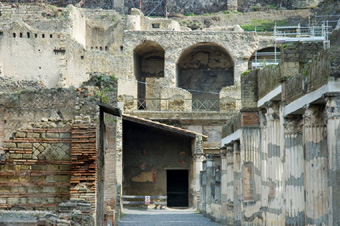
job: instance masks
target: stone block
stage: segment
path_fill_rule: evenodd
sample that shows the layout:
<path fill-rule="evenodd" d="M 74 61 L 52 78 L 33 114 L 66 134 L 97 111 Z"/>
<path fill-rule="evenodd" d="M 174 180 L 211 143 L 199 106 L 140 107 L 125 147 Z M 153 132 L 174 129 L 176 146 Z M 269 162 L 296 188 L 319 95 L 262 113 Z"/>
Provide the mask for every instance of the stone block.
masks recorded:
<path fill-rule="evenodd" d="M 32 165 L 32 170 L 46 170 L 47 168 L 47 166 L 45 165 Z"/>
<path fill-rule="evenodd" d="M 20 199 L 18 198 L 7 198 L 7 204 L 15 204 L 19 203 Z"/>
<path fill-rule="evenodd" d="M 32 154 L 24 154 L 21 156 L 25 159 L 31 159 L 32 158 Z"/>
<path fill-rule="evenodd" d="M 70 171 L 71 169 L 71 165 L 60 165 L 59 168 L 61 171 Z"/>
<path fill-rule="evenodd" d="M 69 133 L 60 133 L 60 138 L 64 139 L 68 139 L 71 138 L 71 134 Z"/>
<path fill-rule="evenodd" d="M 27 198 L 26 197 L 22 197 L 21 199 L 20 197 L 20 204 L 26 204 L 27 202 Z"/>
<path fill-rule="evenodd" d="M 39 197 L 28 197 L 27 199 L 27 203 L 30 204 L 34 204 L 41 203 L 41 198 Z"/>
<path fill-rule="evenodd" d="M 59 138 L 59 133 L 48 133 L 47 131 L 46 136 L 46 138 Z"/>
<path fill-rule="evenodd" d="M 55 182 L 54 175 L 50 175 L 46 176 L 45 182 L 46 181 L 47 182 Z"/>
<path fill-rule="evenodd" d="M 20 182 L 29 182 L 30 180 L 30 176 L 20 176 L 19 179 Z"/>
<path fill-rule="evenodd" d="M 4 143 L 3 146 L 5 148 L 16 148 L 16 146 L 17 148 L 16 143 Z"/>
<path fill-rule="evenodd" d="M 21 159 L 22 158 L 22 154 L 11 154 L 8 156 L 12 159 Z"/>
<path fill-rule="evenodd" d="M 46 193 L 56 193 L 56 188 L 51 186 L 46 186 L 44 187 L 43 188 L 43 192 Z"/>
<path fill-rule="evenodd" d="M 22 132 L 17 132 L 16 135 L 17 138 L 25 138 L 26 137 L 26 133 Z"/>
<path fill-rule="evenodd" d="M 5 198 L 0 198 L 0 204 L 7 204 L 7 199 Z"/>
<path fill-rule="evenodd" d="M 27 138 L 39 138 L 40 136 L 40 134 L 38 133 L 27 133 Z"/>
<path fill-rule="evenodd" d="M 47 165 L 47 166 L 46 170 L 49 171 L 58 171 L 59 167 L 59 165 Z"/>
<path fill-rule="evenodd" d="M 55 175 L 54 179 L 55 179 L 56 182 L 69 182 L 70 180 L 70 176 L 68 175 Z"/>
<path fill-rule="evenodd" d="M 21 148 L 32 148 L 32 143 L 18 143 L 18 147 Z"/>

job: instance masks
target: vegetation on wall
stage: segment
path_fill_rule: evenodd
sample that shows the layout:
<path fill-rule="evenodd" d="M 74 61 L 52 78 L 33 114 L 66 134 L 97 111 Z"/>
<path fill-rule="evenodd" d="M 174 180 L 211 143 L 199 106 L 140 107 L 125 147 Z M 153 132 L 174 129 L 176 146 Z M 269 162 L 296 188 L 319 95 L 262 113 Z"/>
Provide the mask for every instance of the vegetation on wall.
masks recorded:
<path fill-rule="evenodd" d="M 239 25 L 246 31 L 252 31 L 265 32 L 272 31 L 274 30 L 275 22 L 275 21 L 271 21 L 263 19 L 258 19 L 254 18 L 249 24 Z M 282 20 L 280 21 L 276 21 L 276 24 L 278 26 L 282 26 L 287 24 L 289 22 L 286 20 Z"/>

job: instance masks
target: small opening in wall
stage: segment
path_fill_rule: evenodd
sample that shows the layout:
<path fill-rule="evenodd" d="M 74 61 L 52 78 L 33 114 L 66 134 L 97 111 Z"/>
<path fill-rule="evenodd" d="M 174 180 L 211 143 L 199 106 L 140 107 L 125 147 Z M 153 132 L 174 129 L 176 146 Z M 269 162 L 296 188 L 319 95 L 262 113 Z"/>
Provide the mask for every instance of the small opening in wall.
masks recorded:
<path fill-rule="evenodd" d="M 100 48 L 101 52 L 103 49 L 101 46 Z"/>
<path fill-rule="evenodd" d="M 84 56 L 81 56 L 81 60 L 84 60 Z"/>
<path fill-rule="evenodd" d="M 41 67 L 38 68 L 41 69 Z"/>
<path fill-rule="evenodd" d="M 16 38 L 16 33 L 13 33 L 13 37 Z"/>
<path fill-rule="evenodd" d="M 108 47 L 106 45 L 105 47 L 105 51 L 108 51 Z"/>
<path fill-rule="evenodd" d="M 3 34 L 3 31 L 0 31 L 0 36 L 4 35 Z"/>
<path fill-rule="evenodd" d="M 97 49 L 98 49 L 98 46 L 94 47 Z"/>
<path fill-rule="evenodd" d="M 27 38 L 30 38 L 30 34 L 31 33 L 27 32 Z"/>
<path fill-rule="evenodd" d="M 20 38 L 24 37 L 23 36 L 23 33 L 20 33 Z"/>
<path fill-rule="evenodd" d="M 123 51 L 123 46 L 120 46 L 120 50 Z"/>
<path fill-rule="evenodd" d="M 39 35 L 35 34 L 35 38 L 39 37 L 37 36 Z"/>
<path fill-rule="evenodd" d="M 93 48 L 94 47 L 91 47 L 91 51 Z"/>
<path fill-rule="evenodd" d="M 50 38 L 53 38 L 53 36 L 54 35 L 50 34 Z"/>
<path fill-rule="evenodd" d="M 45 38 L 45 34 L 42 34 L 42 38 Z"/>
<path fill-rule="evenodd" d="M 152 28 L 156 28 L 154 29 L 160 28 L 160 24 L 158 23 L 153 23 L 152 26 Z"/>

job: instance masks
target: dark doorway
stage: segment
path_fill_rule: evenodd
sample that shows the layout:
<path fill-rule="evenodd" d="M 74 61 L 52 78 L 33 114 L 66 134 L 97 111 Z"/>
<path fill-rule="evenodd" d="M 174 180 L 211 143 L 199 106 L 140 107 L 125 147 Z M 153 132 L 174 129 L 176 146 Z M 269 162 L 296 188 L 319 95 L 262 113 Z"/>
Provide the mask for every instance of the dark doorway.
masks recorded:
<path fill-rule="evenodd" d="M 188 207 L 188 170 L 167 170 L 167 206 L 170 207 Z"/>

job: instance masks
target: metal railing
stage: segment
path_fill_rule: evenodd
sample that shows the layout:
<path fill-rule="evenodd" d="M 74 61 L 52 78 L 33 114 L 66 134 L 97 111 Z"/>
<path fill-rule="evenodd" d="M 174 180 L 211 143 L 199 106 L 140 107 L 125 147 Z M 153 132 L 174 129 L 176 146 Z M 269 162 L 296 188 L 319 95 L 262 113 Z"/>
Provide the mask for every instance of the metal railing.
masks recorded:
<path fill-rule="evenodd" d="M 127 195 L 123 195 L 122 198 L 122 202 L 124 206 L 143 205 L 147 205 L 151 204 L 163 206 L 167 206 L 167 196 L 145 196 Z M 148 202 L 146 201 L 147 199 L 148 201 Z"/>
<path fill-rule="evenodd" d="M 178 99 L 175 100 L 170 98 L 140 98 L 142 99 L 137 99 L 137 109 L 140 110 L 163 111 L 161 110 L 168 111 L 219 111 L 220 109 L 219 102 L 220 104 L 219 99 Z"/>
<path fill-rule="evenodd" d="M 299 26 L 274 26 L 274 32 L 275 42 L 278 43 L 282 43 L 304 41 L 316 41 L 323 42 L 325 48 L 329 48 L 329 44 L 328 37 L 330 32 L 328 31 L 332 29 L 328 24 L 328 21 L 324 21 L 321 25 L 309 25 L 305 27 L 304 27 L 299 24 L 297 25 Z"/>

